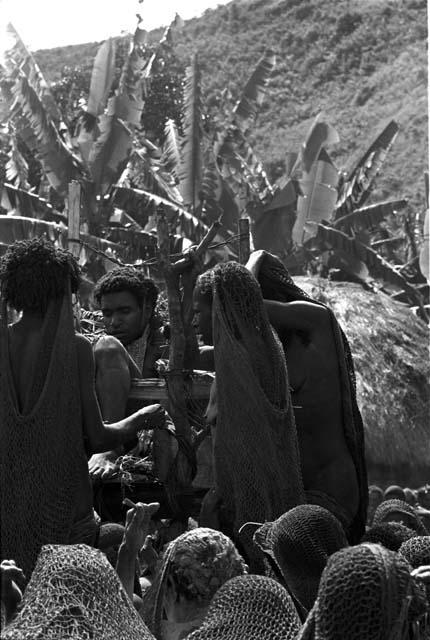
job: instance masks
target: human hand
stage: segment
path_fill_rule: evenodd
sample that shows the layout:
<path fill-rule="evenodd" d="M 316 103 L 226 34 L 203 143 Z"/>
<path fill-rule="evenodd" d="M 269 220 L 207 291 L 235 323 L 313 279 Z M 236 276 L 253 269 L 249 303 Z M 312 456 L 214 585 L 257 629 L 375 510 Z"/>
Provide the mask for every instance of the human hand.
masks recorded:
<path fill-rule="evenodd" d="M 153 503 L 147 504 L 139 502 L 135 504 L 130 500 L 126 498 L 123 502 L 126 506 L 132 507 L 127 511 L 125 525 L 125 529 L 123 543 L 129 552 L 136 556 L 144 545 L 149 532 L 149 523 L 152 516 L 160 507 L 160 503 Z"/>
<path fill-rule="evenodd" d="M 152 429 L 164 426 L 166 419 L 166 413 L 164 408 L 159 404 L 154 404 L 144 407 L 138 411 L 143 420 L 143 424 L 139 429 Z"/>
<path fill-rule="evenodd" d="M 117 468 L 115 463 L 117 456 L 115 452 L 94 453 L 88 461 L 89 476 L 94 480 L 106 480 L 112 476 Z"/>
<path fill-rule="evenodd" d="M 6 621 L 9 622 L 16 610 L 22 599 L 22 592 L 25 586 L 25 577 L 23 572 L 16 564 L 13 560 L 3 560 L 0 565 L 1 581 L 1 599 L 6 611 Z"/>

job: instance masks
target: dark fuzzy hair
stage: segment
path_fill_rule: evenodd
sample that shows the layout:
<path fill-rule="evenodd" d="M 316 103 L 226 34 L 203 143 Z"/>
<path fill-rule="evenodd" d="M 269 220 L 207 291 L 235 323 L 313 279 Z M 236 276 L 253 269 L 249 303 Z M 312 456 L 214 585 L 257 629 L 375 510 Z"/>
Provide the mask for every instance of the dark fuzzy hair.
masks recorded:
<path fill-rule="evenodd" d="M 120 267 L 112 270 L 105 274 L 96 284 L 94 291 L 94 296 L 98 305 L 100 305 L 102 296 L 107 294 L 128 291 L 136 298 L 138 305 L 142 308 L 144 303 L 148 301 L 155 307 L 158 296 L 158 289 L 152 280 L 145 277 L 142 271 L 133 267 Z"/>
<path fill-rule="evenodd" d="M 51 300 L 61 298 L 66 292 L 70 282 L 71 293 L 76 293 L 80 283 L 80 268 L 74 256 L 67 250 L 56 248 L 54 244 L 44 238 L 37 238 L 29 240 L 18 241 L 10 246 L 0 260 L 0 280 L 1 294 L 7 303 L 17 311 L 45 313 Z"/>

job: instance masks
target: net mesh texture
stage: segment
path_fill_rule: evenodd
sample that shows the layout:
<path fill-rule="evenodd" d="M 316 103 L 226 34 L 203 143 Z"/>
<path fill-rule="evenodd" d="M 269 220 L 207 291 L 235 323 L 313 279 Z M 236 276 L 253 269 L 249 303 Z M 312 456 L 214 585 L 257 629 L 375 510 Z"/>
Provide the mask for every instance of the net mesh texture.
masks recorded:
<path fill-rule="evenodd" d="M 35 568 L 25 591 L 21 608 L 16 618 L 6 627 L 1 635 L 2 640 L 154 640 L 152 636 L 143 622 L 124 591 L 117 575 L 102 552 L 85 545 L 45 545 L 41 551 Z"/>
<path fill-rule="evenodd" d="M 323 508 L 315 505 L 301 505 L 292 509 L 272 523 L 267 523 L 254 533 L 254 541 L 267 553 L 273 557 L 282 574 L 289 591 L 305 610 L 309 611 L 313 605 L 316 598 L 321 575 L 326 565 L 328 559 L 332 554 L 348 545 L 344 530 L 341 524 L 330 512 Z"/>
<path fill-rule="evenodd" d="M 362 539 L 363 544 L 365 542 L 380 544 L 386 548 L 393 551 L 398 551 L 402 543 L 416 536 L 416 532 L 402 524 L 397 522 L 388 522 L 370 527 Z"/>
<path fill-rule="evenodd" d="M 396 553 L 374 544 L 362 544 L 357 546 L 341 550 L 331 556 L 321 578 L 317 600 L 299 636 L 301 640 L 406 640 L 411 637 L 424 638 L 424 630 L 420 630 L 418 635 L 412 636 L 412 625 L 423 619 L 428 606 L 426 602 L 424 589 L 414 579 L 410 574 L 411 568 L 407 561 Z"/>
<path fill-rule="evenodd" d="M 200 628 L 187 637 L 187 640 L 292 640 L 296 638 L 301 625 L 293 603 L 286 590 L 274 580 L 263 576 L 249 575 L 234 578 L 225 583 L 214 597 L 204 621 Z"/>
<path fill-rule="evenodd" d="M 236 539 L 239 528 L 245 523 L 251 521 L 263 522 L 274 520 L 289 509 L 305 501 L 300 466 L 299 450 L 283 349 L 269 323 L 258 283 L 245 267 L 236 263 L 225 263 L 212 269 L 212 284 L 213 300 L 212 311 L 218 409 L 214 447 L 214 469 L 217 492 L 222 501 L 224 524 L 227 533 Z M 248 545 L 242 536 L 240 541 L 251 558 L 255 548 L 250 538 Z"/>
<path fill-rule="evenodd" d="M 77 358 L 71 299 L 70 294 L 51 302 L 44 320 L 41 337 L 41 347 L 33 378 L 29 383 L 24 408 L 20 408 L 16 397 L 9 356 L 7 314 L 4 303 L 0 312 L 0 434 L 1 473 L 0 477 L 1 507 L 1 558 L 14 560 L 29 578 L 42 545 L 68 543 L 78 507 L 79 484 L 89 475 L 83 437 Z"/>
<path fill-rule="evenodd" d="M 383 502 L 376 509 L 373 520 L 373 525 L 377 525 L 394 520 L 402 522 L 406 526 L 415 531 L 417 534 L 425 536 L 429 533 L 427 529 L 419 517 L 414 507 L 402 500 L 396 499 L 391 499 Z"/>

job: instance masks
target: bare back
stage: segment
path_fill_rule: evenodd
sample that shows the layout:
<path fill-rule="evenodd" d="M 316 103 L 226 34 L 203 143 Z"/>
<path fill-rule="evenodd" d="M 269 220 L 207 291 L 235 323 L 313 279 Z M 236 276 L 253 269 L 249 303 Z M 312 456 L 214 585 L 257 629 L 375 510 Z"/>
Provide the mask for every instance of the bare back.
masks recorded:
<path fill-rule="evenodd" d="M 301 456 L 302 471 L 305 490 L 324 492 L 333 498 L 354 517 L 358 507 L 358 483 L 354 464 L 345 439 L 343 420 L 340 372 L 336 346 L 328 310 L 321 306 L 308 302 L 281 303 L 269 301 L 264 302 L 272 324 L 277 331 L 285 351 Z"/>

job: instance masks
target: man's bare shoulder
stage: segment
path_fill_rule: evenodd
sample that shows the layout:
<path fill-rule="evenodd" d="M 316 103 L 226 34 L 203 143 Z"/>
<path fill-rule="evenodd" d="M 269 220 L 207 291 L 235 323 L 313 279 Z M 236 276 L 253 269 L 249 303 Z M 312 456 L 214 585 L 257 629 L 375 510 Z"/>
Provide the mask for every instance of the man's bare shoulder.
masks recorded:
<path fill-rule="evenodd" d="M 264 304 L 269 317 L 270 322 L 276 327 L 280 327 L 284 326 L 287 328 L 296 329 L 313 330 L 327 327 L 330 320 L 330 312 L 328 308 L 323 305 L 310 301 L 301 301 L 283 302 L 268 300 L 264 300 Z"/>

